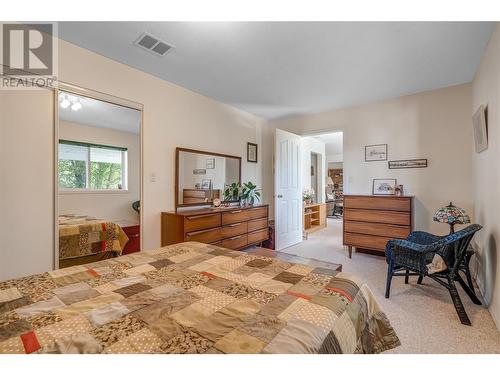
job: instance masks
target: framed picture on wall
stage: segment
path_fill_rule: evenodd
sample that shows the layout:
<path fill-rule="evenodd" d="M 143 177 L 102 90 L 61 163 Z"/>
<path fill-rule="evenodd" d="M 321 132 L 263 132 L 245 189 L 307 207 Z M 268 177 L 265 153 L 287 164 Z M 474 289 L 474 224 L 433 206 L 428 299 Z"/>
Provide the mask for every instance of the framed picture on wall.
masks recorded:
<path fill-rule="evenodd" d="M 257 163 L 258 145 L 253 143 L 247 142 L 247 162 L 250 162 Z"/>
<path fill-rule="evenodd" d="M 207 159 L 206 160 L 206 169 L 215 169 L 215 158 L 209 158 Z"/>
<path fill-rule="evenodd" d="M 396 192 L 395 189 L 397 183 L 397 179 L 373 179 L 372 194 L 375 195 L 395 195 Z"/>
<path fill-rule="evenodd" d="M 476 153 L 480 153 L 488 148 L 487 120 L 486 119 L 486 110 L 482 104 L 474 114 L 472 119 L 473 121 L 474 138 L 475 144 L 475 149 Z"/>
<path fill-rule="evenodd" d="M 365 146 L 365 160 L 366 162 L 371 161 L 386 161 L 388 153 L 387 152 L 387 144 L 379 144 L 375 145 L 369 145 Z"/>
<path fill-rule="evenodd" d="M 399 160 L 389 161 L 388 164 L 389 169 L 394 169 L 415 168 L 426 168 L 428 165 L 427 159 L 412 159 L 408 160 Z"/>

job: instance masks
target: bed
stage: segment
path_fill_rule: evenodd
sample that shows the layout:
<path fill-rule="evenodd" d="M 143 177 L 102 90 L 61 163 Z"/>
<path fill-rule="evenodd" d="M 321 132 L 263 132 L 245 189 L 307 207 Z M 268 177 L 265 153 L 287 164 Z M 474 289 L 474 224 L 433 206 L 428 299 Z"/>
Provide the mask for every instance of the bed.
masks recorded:
<path fill-rule="evenodd" d="M 103 260 L 120 255 L 129 239 L 120 226 L 116 223 L 84 215 L 59 215 L 59 268 L 64 268 L 75 265 L 79 265 Z"/>
<path fill-rule="evenodd" d="M 235 251 L 196 242 L 187 242 L 157 249 L 2 282 L 0 286 L 0 353 L 281 353 L 379 353 L 400 345 L 398 337 L 366 284 L 353 275 L 324 268 L 292 263 L 277 259 Z"/>

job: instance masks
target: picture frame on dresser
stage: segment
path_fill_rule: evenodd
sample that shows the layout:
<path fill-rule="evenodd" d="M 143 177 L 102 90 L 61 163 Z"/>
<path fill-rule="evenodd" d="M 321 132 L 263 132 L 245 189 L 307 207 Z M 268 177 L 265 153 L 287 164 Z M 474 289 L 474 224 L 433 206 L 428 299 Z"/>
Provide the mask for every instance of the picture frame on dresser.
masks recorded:
<path fill-rule="evenodd" d="M 372 188 L 372 195 L 379 195 L 384 196 L 384 195 L 388 196 L 397 194 L 396 193 L 396 191 L 397 179 L 373 179 Z"/>

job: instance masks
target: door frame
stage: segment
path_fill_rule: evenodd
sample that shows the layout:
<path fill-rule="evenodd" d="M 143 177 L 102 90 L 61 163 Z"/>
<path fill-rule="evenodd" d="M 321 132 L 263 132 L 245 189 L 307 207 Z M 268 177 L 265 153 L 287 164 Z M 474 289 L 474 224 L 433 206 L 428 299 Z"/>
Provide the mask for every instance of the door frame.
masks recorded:
<path fill-rule="evenodd" d="M 88 97 L 92 99 L 98 100 L 140 111 L 141 113 L 140 119 L 139 142 L 139 154 L 140 160 L 139 164 L 140 210 L 139 218 L 140 222 L 140 250 L 142 253 L 144 240 L 143 236 L 144 210 L 144 157 L 143 153 L 144 149 L 144 108 L 143 104 L 133 101 L 112 95 L 64 82 L 59 81 L 58 86 L 53 88 L 54 108 L 54 146 L 53 150 L 54 180 L 54 210 L 53 214 L 54 228 L 54 240 L 53 269 L 59 269 L 59 206 L 58 201 L 59 197 L 58 172 L 58 155 L 59 133 L 59 91 L 63 91 Z"/>

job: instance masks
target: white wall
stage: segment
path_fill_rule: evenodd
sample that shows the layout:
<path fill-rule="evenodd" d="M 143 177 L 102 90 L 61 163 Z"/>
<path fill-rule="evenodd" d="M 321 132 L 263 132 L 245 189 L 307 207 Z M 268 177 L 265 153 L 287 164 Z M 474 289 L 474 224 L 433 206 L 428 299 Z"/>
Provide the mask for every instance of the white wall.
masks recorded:
<path fill-rule="evenodd" d="M 54 136 L 53 113 L 52 109 L 53 101 L 52 93 L 48 90 L 32 91 L 0 91 L 0 280 L 50 270 L 54 263 L 54 206 L 53 201 L 54 187 L 53 140 Z"/>
<path fill-rule="evenodd" d="M 329 131 L 343 131 L 344 192 L 354 194 L 371 194 L 372 178 L 397 178 L 398 182 L 404 185 L 406 193 L 415 195 L 415 228 L 445 235 L 449 230 L 448 226 L 431 221 L 435 210 L 452 201 L 472 215 L 472 163 L 471 84 L 466 84 L 335 111 L 273 121 L 267 131 L 271 134 L 278 128 L 299 134 L 325 133 Z M 428 158 L 429 168 L 415 169 L 389 170 L 386 162 L 364 162 L 364 145 L 388 143 L 389 160 L 420 158 Z M 268 175 L 266 179 L 272 183 L 272 177 Z"/>
<path fill-rule="evenodd" d="M 302 189 L 311 188 L 311 177 L 310 173 L 311 169 L 311 153 L 313 152 L 318 155 L 318 163 L 320 167 L 316 172 L 318 175 L 318 187 L 315 192 L 316 196 L 315 201 L 322 204 L 325 200 L 325 168 L 325 143 L 313 138 L 307 137 L 303 137 L 301 142 L 302 152 Z"/>
<path fill-rule="evenodd" d="M 264 120 L 152 76 L 61 40 L 59 44 L 59 79 L 64 82 L 134 101 L 144 105 L 143 125 L 144 167 L 144 200 L 141 206 L 143 213 L 143 249 L 151 249 L 160 246 L 160 212 L 174 208 L 175 147 L 195 148 L 242 157 L 242 181 L 252 180 L 260 187 L 262 183 L 262 129 Z M 54 250 L 52 220 L 54 170 L 53 165 L 53 98 L 49 92 L 35 93 L 26 92 L 1 92 L 2 153 L 9 155 L 0 159 L 2 190 L 0 195 L 2 226 L 0 246 L 1 279 L 50 270 L 53 264 Z M 246 163 L 246 142 L 258 143 L 259 147 L 258 163 Z M 262 200 L 267 201 L 273 192 L 265 189 Z M 150 175 L 156 173 L 156 182 L 151 182 Z"/>
<path fill-rule="evenodd" d="M 478 245 L 479 256 L 475 265 L 478 273 L 476 279 L 495 322 L 500 330 L 500 256 L 499 252 L 500 246 L 500 199 L 499 195 L 500 189 L 500 170 L 499 166 L 500 156 L 500 26 L 497 25 L 478 70 L 472 86 L 472 110 L 469 114 L 469 120 L 474 111 L 482 104 L 488 106 L 488 149 L 478 154 L 472 151 L 474 172 L 473 181 L 474 205 L 474 215 L 477 222 L 484 226 L 475 238 Z"/>
<path fill-rule="evenodd" d="M 131 207 L 131 203 L 140 199 L 140 138 L 138 134 L 62 121 L 59 122 L 59 139 L 115 146 L 127 148 L 128 166 L 128 186 L 127 191 L 107 192 L 59 192 L 59 214 L 83 214 L 105 219 L 120 221 L 126 220 L 135 222 L 139 220 L 139 216 Z"/>

